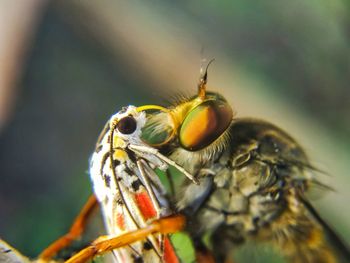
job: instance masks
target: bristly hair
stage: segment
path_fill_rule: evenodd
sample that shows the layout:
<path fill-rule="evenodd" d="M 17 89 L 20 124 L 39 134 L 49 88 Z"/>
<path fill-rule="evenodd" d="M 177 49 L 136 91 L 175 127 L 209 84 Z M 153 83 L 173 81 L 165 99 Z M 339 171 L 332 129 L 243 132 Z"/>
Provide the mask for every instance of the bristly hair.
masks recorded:
<path fill-rule="evenodd" d="M 170 107 L 175 107 L 186 102 L 190 101 L 190 100 L 193 96 L 193 94 L 188 93 L 190 92 L 183 93 L 185 92 L 179 92 L 170 96 L 169 99 L 167 99 L 165 100 L 168 105 L 170 105 Z"/>

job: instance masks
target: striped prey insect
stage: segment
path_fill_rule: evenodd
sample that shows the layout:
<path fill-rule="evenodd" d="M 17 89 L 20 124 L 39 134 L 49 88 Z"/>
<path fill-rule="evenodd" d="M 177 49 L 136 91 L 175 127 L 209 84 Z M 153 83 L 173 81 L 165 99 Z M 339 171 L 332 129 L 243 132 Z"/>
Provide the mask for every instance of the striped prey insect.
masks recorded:
<path fill-rule="evenodd" d="M 96 198 L 100 205 L 103 215 L 108 236 L 98 238 L 92 245 L 84 249 L 66 262 L 83 262 L 107 251 L 112 251 L 111 255 L 115 262 L 164 262 L 169 263 L 178 262 L 178 258 L 167 234 L 182 228 L 184 222 L 182 216 L 173 215 L 166 196 L 166 192 L 154 170 L 158 168 L 165 171 L 170 165 L 176 168 L 193 182 L 197 183 L 195 178 L 180 166 L 154 148 L 149 146 L 141 140 L 141 130 L 145 124 L 146 120 L 145 110 L 167 110 L 159 106 L 151 105 L 141 107 L 127 106 L 110 118 L 97 141 L 96 148 L 91 158 L 90 165 L 90 173 L 93 184 L 95 196 L 91 197 L 71 228 L 70 232 L 56 241 L 41 254 L 39 258 L 43 261 L 47 261 L 59 250 L 67 246 L 83 232 L 87 219 L 96 205 Z"/>
<path fill-rule="evenodd" d="M 186 216 L 187 221 L 186 228 L 193 240 L 198 260 L 205 255 L 208 262 L 231 262 L 235 248 L 250 240 L 269 244 L 280 252 L 288 262 L 317 263 L 350 262 L 350 250 L 327 223 L 322 219 L 306 197 L 307 193 L 314 187 L 329 188 L 317 180 L 316 175 L 318 171 L 311 164 L 302 147 L 286 132 L 274 125 L 265 121 L 251 118 L 234 118 L 234 112 L 224 97 L 217 93 L 206 91 L 207 69 L 199 81 L 197 95 L 168 108 L 169 112 L 162 112 L 149 116 L 146 130 L 154 136 L 166 132 L 173 137 L 159 148 L 161 152 L 181 165 L 199 180 L 200 185 L 184 182 L 176 200 L 178 211 Z M 204 243 L 203 239 L 209 232 L 211 248 Z"/>

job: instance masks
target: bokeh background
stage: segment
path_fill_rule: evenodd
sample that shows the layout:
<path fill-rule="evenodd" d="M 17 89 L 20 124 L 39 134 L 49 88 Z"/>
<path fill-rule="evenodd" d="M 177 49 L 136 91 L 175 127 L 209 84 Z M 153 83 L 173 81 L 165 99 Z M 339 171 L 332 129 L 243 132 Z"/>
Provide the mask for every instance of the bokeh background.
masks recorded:
<path fill-rule="evenodd" d="M 328 172 L 328 176 L 320 175 L 322 181 L 329 183 L 336 191 L 316 197 L 314 203 L 321 214 L 350 243 L 350 180 L 349 176 L 350 164 L 350 3 L 345 0 L 318 0 L 212 1 L 208 0 L 170 1 L 103 0 L 97 1 L 64 0 L 56 1 L 34 0 L 13 0 L 0 2 L 0 236 L 28 256 L 34 257 L 49 243 L 67 230 L 72 220 L 91 192 L 90 180 L 87 173 L 88 161 L 98 134 L 111 114 L 127 104 L 159 103 L 165 105 L 171 96 L 181 93 L 194 95 L 202 58 L 216 58 L 209 70 L 209 87 L 222 93 L 232 104 L 239 116 L 253 116 L 273 122 L 288 131 L 303 145 L 316 166 Z M 281 262 L 265 251 L 247 250 L 240 257 L 247 262 Z"/>

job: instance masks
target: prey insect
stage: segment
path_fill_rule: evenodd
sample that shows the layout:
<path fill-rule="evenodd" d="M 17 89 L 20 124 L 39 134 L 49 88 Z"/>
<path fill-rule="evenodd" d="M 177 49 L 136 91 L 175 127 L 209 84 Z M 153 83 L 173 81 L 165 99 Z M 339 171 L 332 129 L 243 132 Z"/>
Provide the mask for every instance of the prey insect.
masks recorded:
<path fill-rule="evenodd" d="M 206 91 L 207 69 L 199 81 L 197 95 L 168 108 L 168 112 L 158 113 L 149 117 L 146 129 L 155 136 L 159 133 L 168 132 L 173 138 L 159 148 L 163 154 L 174 160 L 198 178 L 200 185 L 184 182 L 176 200 L 177 212 L 184 214 L 187 220 L 186 230 L 190 235 L 196 250 L 201 252 L 217 262 L 231 262 L 235 249 L 250 240 L 269 244 L 282 254 L 287 262 L 316 263 L 350 262 L 350 251 L 345 243 L 319 215 L 307 198 L 307 193 L 316 187 L 329 188 L 317 180 L 316 175 L 318 171 L 311 164 L 303 148 L 286 132 L 274 125 L 265 121 L 251 118 L 235 118 L 233 110 L 224 97 L 217 93 Z M 209 232 L 211 247 L 204 243 L 203 239 Z"/>
<path fill-rule="evenodd" d="M 140 107 L 128 106 L 111 117 L 98 139 L 95 150 L 90 160 L 90 173 L 93 184 L 95 196 L 91 197 L 71 228 L 70 232 L 55 242 L 42 253 L 39 258 L 44 261 L 48 261 L 59 250 L 69 245 L 71 241 L 79 236 L 84 229 L 87 219 L 98 202 L 102 211 L 108 236 L 98 238 L 91 246 L 84 249 L 66 262 L 83 262 L 107 251 L 112 251 L 111 256 L 116 262 L 165 262 L 169 263 L 178 262 L 178 258 L 167 234 L 182 229 L 184 221 L 182 216 L 173 215 L 165 191 L 154 169 L 166 170 L 170 165 L 176 168 L 193 182 L 197 183 L 196 179 L 189 173 L 169 158 L 161 154 L 156 149 L 149 146 L 141 140 L 141 131 L 147 119 L 144 110 L 167 110 L 158 106 L 151 105 Z"/>

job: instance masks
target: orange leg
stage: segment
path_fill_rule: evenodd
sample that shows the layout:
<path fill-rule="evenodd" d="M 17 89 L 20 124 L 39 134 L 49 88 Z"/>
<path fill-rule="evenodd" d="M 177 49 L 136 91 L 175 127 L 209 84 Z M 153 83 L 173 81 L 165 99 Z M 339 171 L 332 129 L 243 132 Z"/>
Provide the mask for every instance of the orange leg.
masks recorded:
<path fill-rule="evenodd" d="M 156 220 L 147 226 L 143 228 L 120 235 L 120 236 L 111 238 L 105 237 L 103 239 L 99 238 L 93 243 L 89 246 L 82 250 L 65 262 L 66 263 L 83 263 L 93 258 L 94 256 L 99 255 L 130 244 L 141 240 L 152 234 L 159 233 L 164 234 L 168 234 L 177 232 L 183 229 L 185 224 L 185 217 L 181 215 L 174 215 L 169 217 L 163 218 Z"/>
<path fill-rule="evenodd" d="M 96 197 L 93 194 L 88 200 L 79 214 L 75 219 L 68 233 L 58 239 L 54 242 L 48 247 L 39 255 L 39 259 L 44 261 L 48 261 L 50 259 L 58 252 L 62 249 L 68 246 L 76 239 L 80 237 L 84 230 L 87 224 L 87 222 L 90 217 L 98 204 Z"/>

